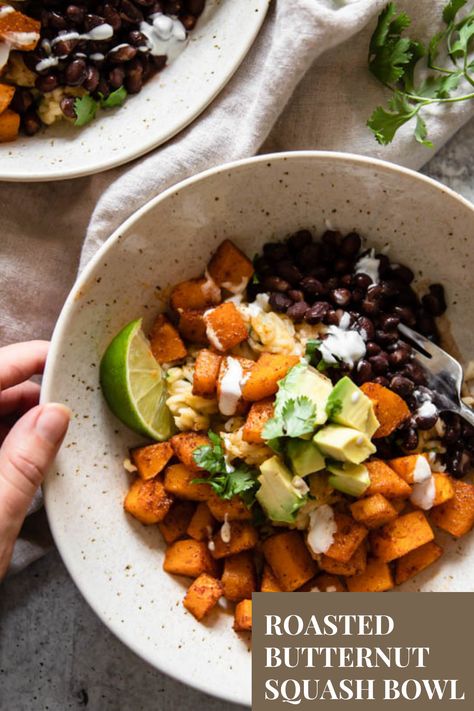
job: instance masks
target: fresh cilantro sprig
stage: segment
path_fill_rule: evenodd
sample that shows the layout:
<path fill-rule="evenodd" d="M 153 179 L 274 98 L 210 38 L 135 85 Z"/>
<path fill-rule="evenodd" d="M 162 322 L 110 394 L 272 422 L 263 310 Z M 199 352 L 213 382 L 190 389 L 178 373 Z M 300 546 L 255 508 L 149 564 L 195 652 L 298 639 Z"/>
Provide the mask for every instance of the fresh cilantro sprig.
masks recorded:
<path fill-rule="evenodd" d="M 127 92 L 123 86 L 118 89 L 110 93 L 106 98 L 101 94 L 99 94 L 99 100 L 95 100 L 92 96 L 88 95 L 76 98 L 74 104 L 74 110 L 76 115 L 76 119 L 73 125 L 80 126 L 86 125 L 94 119 L 99 108 L 106 109 L 114 108 L 123 104 L 127 97 Z"/>
<path fill-rule="evenodd" d="M 272 440 L 284 436 L 296 438 L 308 434 L 312 433 L 316 425 L 316 405 L 307 396 L 300 396 L 293 399 L 288 399 L 285 403 L 280 414 L 268 420 L 265 425 L 263 431 L 263 439 Z"/>
<path fill-rule="evenodd" d="M 324 359 L 320 347 L 323 342 L 319 339 L 309 339 L 306 344 L 305 355 L 309 363 L 315 367 L 319 372 L 325 372 L 329 368 L 340 368 L 340 363 L 327 363 Z"/>
<path fill-rule="evenodd" d="M 229 464 L 226 460 L 222 439 L 210 430 L 208 434 L 211 444 L 196 448 L 193 453 L 195 463 L 209 473 L 210 477 L 194 479 L 192 483 L 208 483 L 216 494 L 223 499 L 231 499 L 238 494 L 250 508 L 255 500 L 255 493 L 259 487 L 256 471 L 244 463 L 234 466 Z"/>
<path fill-rule="evenodd" d="M 414 135 L 417 142 L 428 147 L 433 145 L 428 136 L 428 129 L 421 113 L 425 107 L 435 104 L 449 104 L 474 98 L 474 93 L 455 94 L 461 80 L 465 80 L 474 87 L 474 61 L 470 56 L 474 35 L 474 8 L 460 19 L 458 12 L 467 5 L 467 0 L 450 0 L 443 10 L 442 16 L 444 28 L 434 35 L 427 45 L 402 35 L 412 22 L 405 12 L 398 12 L 394 3 L 390 2 L 379 16 L 377 26 L 370 41 L 368 61 L 371 73 L 393 93 L 387 107 L 377 106 L 367 123 L 379 144 L 386 145 L 390 143 L 399 129 L 411 120 L 415 120 Z M 444 66 L 439 56 L 444 56 L 449 66 Z"/>

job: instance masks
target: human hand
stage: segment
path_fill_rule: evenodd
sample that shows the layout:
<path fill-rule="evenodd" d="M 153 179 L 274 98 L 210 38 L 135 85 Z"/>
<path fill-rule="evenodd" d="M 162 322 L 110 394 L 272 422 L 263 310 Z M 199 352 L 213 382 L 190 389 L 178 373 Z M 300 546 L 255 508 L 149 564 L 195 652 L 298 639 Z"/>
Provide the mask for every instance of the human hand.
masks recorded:
<path fill-rule="evenodd" d="M 53 461 L 64 437 L 69 423 L 70 411 L 63 405 L 50 403 L 38 406 L 40 386 L 28 379 L 43 372 L 49 345 L 46 341 L 30 341 L 0 348 L 0 581 L 7 571 L 15 542 L 35 492 L 41 484 L 45 473 Z"/>

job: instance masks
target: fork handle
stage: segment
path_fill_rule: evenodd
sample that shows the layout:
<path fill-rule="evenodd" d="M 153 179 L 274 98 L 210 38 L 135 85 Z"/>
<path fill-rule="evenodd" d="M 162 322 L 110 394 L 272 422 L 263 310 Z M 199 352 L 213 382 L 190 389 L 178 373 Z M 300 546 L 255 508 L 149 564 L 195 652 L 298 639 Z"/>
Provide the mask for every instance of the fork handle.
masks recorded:
<path fill-rule="evenodd" d="M 468 422 L 473 426 L 474 426 L 474 410 L 463 403 L 461 402 L 459 410 L 459 414 Z"/>

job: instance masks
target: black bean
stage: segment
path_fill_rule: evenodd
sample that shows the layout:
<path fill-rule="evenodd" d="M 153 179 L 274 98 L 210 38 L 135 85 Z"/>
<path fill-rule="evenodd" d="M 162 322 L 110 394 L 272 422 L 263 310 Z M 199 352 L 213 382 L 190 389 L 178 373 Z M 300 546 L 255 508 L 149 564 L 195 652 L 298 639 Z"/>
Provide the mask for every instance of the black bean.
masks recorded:
<path fill-rule="evenodd" d="M 39 91 L 43 93 L 47 93 L 52 91 L 58 87 L 59 81 L 57 75 L 51 73 L 43 75 L 37 77 L 35 81 L 35 86 Z"/>
<path fill-rule="evenodd" d="M 301 250 L 312 243 L 312 236 L 310 231 L 306 230 L 300 230 L 289 237 L 287 241 L 289 248 L 293 251 L 297 252 Z"/>
<path fill-rule="evenodd" d="M 336 277 L 331 277 L 324 282 L 324 286 L 327 291 L 328 292 L 332 290 L 337 288 L 339 285 L 339 279 Z"/>
<path fill-rule="evenodd" d="M 369 358 L 369 361 L 375 373 L 380 374 L 385 374 L 387 371 L 389 366 L 388 355 L 382 351 L 376 355 Z"/>
<path fill-rule="evenodd" d="M 64 115 L 65 116 L 70 119 L 75 119 L 76 115 L 74 107 L 75 103 L 75 97 L 66 96 L 61 99 L 60 103 L 60 107 Z"/>
<path fill-rule="evenodd" d="M 67 24 L 66 20 L 63 15 L 59 13 L 54 11 L 50 11 L 49 13 L 49 23 L 48 21 L 49 26 L 59 31 L 67 29 Z"/>
<path fill-rule="evenodd" d="M 342 236 L 340 232 L 332 230 L 326 230 L 323 234 L 321 239 L 323 244 L 329 245 L 333 247 L 339 247 L 342 240 Z"/>
<path fill-rule="evenodd" d="M 322 265 L 317 265 L 317 266 L 311 269 L 310 271 L 310 275 L 315 277 L 316 278 L 321 281 L 323 281 L 328 278 L 329 274 L 329 272 L 328 268 Z"/>
<path fill-rule="evenodd" d="M 185 28 L 188 32 L 192 30 L 195 26 L 197 21 L 197 19 L 195 16 L 188 14 L 184 15 L 180 15 L 179 19 Z"/>
<path fill-rule="evenodd" d="M 385 377 L 381 375 L 379 375 L 373 379 L 373 382 L 388 388 L 389 386 L 389 380 Z"/>
<path fill-rule="evenodd" d="M 380 345 L 379 345 L 373 341 L 369 341 L 366 345 L 366 353 L 367 357 L 373 356 L 379 354 L 381 350 L 381 349 Z"/>
<path fill-rule="evenodd" d="M 166 14 L 177 15 L 181 12 L 183 4 L 182 0 L 164 0 L 164 9 Z"/>
<path fill-rule="evenodd" d="M 365 359 L 361 359 L 358 363 L 356 369 L 356 373 L 355 373 L 357 381 L 360 384 L 371 380 L 373 376 L 373 370 L 371 365 L 369 361 Z"/>
<path fill-rule="evenodd" d="M 413 382 L 407 378 L 398 374 L 393 376 L 390 382 L 390 388 L 404 399 L 410 396 L 414 392 L 415 387 Z"/>
<path fill-rule="evenodd" d="M 305 246 L 300 250 L 296 256 L 296 261 L 298 265 L 305 273 L 317 265 L 320 258 L 320 248 L 319 244 L 312 243 Z"/>
<path fill-rule="evenodd" d="M 319 280 L 312 276 L 306 276 L 301 280 L 300 285 L 303 290 L 309 295 L 313 296 L 317 296 L 323 294 L 327 292 L 327 290 Z"/>
<path fill-rule="evenodd" d="M 369 316 L 373 316 L 377 315 L 380 311 L 380 302 L 365 298 L 361 304 L 362 311 Z"/>
<path fill-rule="evenodd" d="M 277 272 L 279 276 L 287 281 L 292 285 L 298 285 L 301 280 L 303 276 L 298 268 L 289 260 L 282 260 L 277 262 L 275 266 Z"/>
<path fill-rule="evenodd" d="M 78 40 L 74 39 L 60 40 L 53 45 L 52 50 L 53 54 L 59 57 L 69 56 L 78 45 Z"/>
<path fill-rule="evenodd" d="M 265 258 L 259 255 L 254 261 L 254 266 L 257 274 L 262 275 L 268 275 L 272 274 L 273 268 Z"/>
<path fill-rule="evenodd" d="M 349 273 L 342 275 L 339 280 L 341 285 L 345 287 L 349 287 L 353 286 L 353 274 Z"/>
<path fill-rule="evenodd" d="M 324 323 L 328 325 L 339 325 L 340 320 L 340 316 L 336 310 L 330 309 L 326 314 L 324 318 Z"/>
<path fill-rule="evenodd" d="M 303 291 L 294 289 L 290 289 L 288 292 L 288 297 L 292 299 L 292 300 L 296 302 L 300 302 L 304 301 L 304 295 Z"/>
<path fill-rule="evenodd" d="M 202 12 L 204 8 L 205 4 L 205 0 L 185 0 L 185 5 L 188 11 L 194 15 L 199 16 Z"/>
<path fill-rule="evenodd" d="M 269 302 L 271 306 L 275 311 L 282 312 L 286 312 L 287 310 L 293 303 L 287 296 L 278 292 L 272 292 L 270 295 Z"/>
<path fill-rule="evenodd" d="M 66 8 L 65 12 L 67 17 L 73 24 L 80 25 L 84 22 L 85 14 L 85 8 L 81 6 L 75 5 L 70 5 Z"/>
<path fill-rule="evenodd" d="M 445 430 L 444 434 L 442 438 L 445 444 L 454 444 L 459 441 L 462 432 L 460 419 L 458 416 L 451 413 L 445 413 L 443 417 L 445 424 Z"/>
<path fill-rule="evenodd" d="M 383 329 L 376 329 L 375 334 L 375 339 L 378 343 L 384 347 L 386 347 L 393 343 L 395 343 L 398 339 L 398 332 L 387 331 Z"/>
<path fill-rule="evenodd" d="M 363 332 L 362 334 L 365 340 L 371 341 L 374 337 L 375 333 L 375 328 L 373 322 L 368 318 L 364 316 L 358 317 L 355 325 L 356 329 L 359 333 Z M 380 348 L 381 347 L 377 346 L 377 353 L 380 353 Z M 373 354 L 368 355 L 375 355 L 375 353 L 371 353 Z"/>
<path fill-rule="evenodd" d="M 295 321 L 299 322 L 303 320 L 306 313 L 309 307 L 309 305 L 304 301 L 298 301 L 288 308 L 287 313 L 288 316 Z"/>
<path fill-rule="evenodd" d="M 124 20 L 132 24 L 136 24 L 142 22 L 144 18 L 143 13 L 129 0 L 122 0 L 120 7 L 120 17 Z M 176 14 L 174 13 L 168 13 L 171 14 Z"/>
<path fill-rule="evenodd" d="M 404 431 L 402 435 L 402 447 L 407 450 L 411 451 L 417 448 L 418 444 L 418 434 L 416 429 L 410 427 Z"/>
<path fill-rule="evenodd" d="M 89 13 L 85 15 L 84 22 L 84 27 L 86 32 L 90 32 L 94 28 L 104 24 L 105 18 L 95 14 Z"/>
<path fill-rule="evenodd" d="M 358 253 L 361 247 L 361 239 L 359 235 L 355 232 L 351 232 L 344 237 L 341 244 L 340 249 L 341 254 L 347 257 L 355 257 Z"/>
<path fill-rule="evenodd" d="M 445 454 L 445 462 L 448 472 L 458 478 L 464 476 L 468 470 L 470 462 L 470 458 L 468 452 L 461 448 L 457 448 Z"/>
<path fill-rule="evenodd" d="M 380 327 L 386 330 L 392 330 L 396 329 L 400 322 L 399 317 L 389 314 L 381 314 L 378 320 Z"/>
<path fill-rule="evenodd" d="M 276 291 L 284 293 L 289 290 L 291 286 L 289 282 L 277 276 L 272 275 L 264 277 L 263 283 L 264 287 L 270 291 Z"/>
<path fill-rule="evenodd" d="M 410 327 L 416 326 L 416 318 L 415 314 L 411 308 L 407 306 L 395 306 L 393 310 L 393 314 L 399 318 L 401 322 Z"/>
<path fill-rule="evenodd" d="M 108 74 L 108 82 L 111 88 L 115 90 L 119 88 L 123 85 L 125 77 L 125 69 L 121 66 L 117 66 L 110 70 Z"/>
<path fill-rule="evenodd" d="M 351 269 L 352 265 L 352 263 L 347 259 L 340 258 L 335 260 L 334 267 L 334 271 L 338 274 L 346 274 Z"/>
<path fill-rule="evenodd" d="M 110 4 L 106 3 L 103 9 L 104 18 L 108 24 L 110 24 L 115 32 L 121 29 L 122 24 L 122 20 L 118 11 Z M 147 43 L 145 37 L 141 44 L 146 45 Z M 138 35 L 142 33 L 137 32 Z M 138 44 L 134 46 L 139 46 Z"/>
<path fill-rule="evenodd" d="M 315 304 L 309 308 L 305 314 L 304 320 L 308 323 L 312 325 L 322 322 L 327 313 L 332 310 L 330 304 L 324 301 L 320 301 Z"/>
<path fill-rule="evenodd" d="M 430 338 L 430 337 L 436 340 L 438 337 L 438 332 L 434 317 L 423 309 L 420 309 L 417 315 L 417 328 L 420 332 L 422 334 Z"/>
<path fill-rule="evenodd" d="M 284 260 L 289 258 L 289 254 L 287 246 L 283 243 L 266 243 L 263 247 L 263 252 L 266 258 L 272 261 L 277 261 Z"/>
<path fill-rule="evenodd" d="M 71 62 L 70 62 L 66 68 L 64 73 L 66 84 L 70 86 L 78 86 L 82 84 L 87 77 L 87 65 L 83 59 L 75 59 Z"/>
<path fill-rule="evenodd" d="M 429 430 L 433 428 L 437 421 L 438 417 L 437 413 L 431 415 L 415 415 L 414 420 L 416 425 L 419 430 Z"/>
<path fill-rule="evenodd" d="M 367 290 L 372 283 L 372 279 L 367 275 L 363 273 L 359 273 L 354 276 L 354 285 L 359 288 L 363 290 Z"/>
<path fill-rule="evenodd" d="M 402 264 L 392 265 L 390 271 L 391 274 L 395 279 L 400 280 L 407 284 L 411 284 L 414 279 L 414 274 L 412 270 L 408 267 Z"/>
<path fill-rule="evenodd" d="M 421 301 L 423 306 L 430 315 L 437 317 L 441 316 L 445 312 L 447 307 L 444 292 L 444 288 L 439 284 L 434 284 L 429 287 L 430 293 L 422 297 Z"/>
<path fill-rule="evenodd" d="M 92 93 L 97 88 L 99 81 L 100 76 L 97 68 L 90 65 L 87 69 L 87 75 L 85 80 L 83 86 L 86 90 Z"/>
<path fill-rule="evenodd" d="M 321 259 L 324 263 L 333 267 L 334 262 L 337 257 L 337 246 L 330 243 L 321 243 Z"/>
<path fill-rule="evenodd" d="M 128 44 L 124 44 L 110 50 L 107 55 L 107 59 L 112 63 L 116 63 L 118 64 L 132 60 L 137 54 L 137 48 L 132 46 Z"/>
<path fill-rule="evenodd" d="M 362 289 L 356 288 L 354 289 L 353 289 L 351 298 L 353 303 L 356 304 L 360 304 L 364 299 L 364 292 Z"/>
<path fill-rule="evenodd" d="M 128 35 L 128 40 L 131 45 L 137 47 L 147 46 L 147 39 L 144 34 L 137 30 L 132 30 Z"/>
<path fill-rule="evenodd" d="M 35 134 L 40 130 L 41 126 L 41 121 L 33 109 L 29 109 L 21 118 L 21 122 L 22 128 L 26 135 L 31 136 Z"/>
<path fill-rule="evenodd" d="M 416 361 L 414 360 L 405 365 L 401 373 L 405 377 L 410 379 L 417 385 L 424 385 L 426 382 L 426 376 L 423 367 Z"/>
<path fill-rule="evenodd" d="M 395 280 L 382 280 L 379 284 L 380 291 L 382 296 L 387 298 L 391 298 L 397 296 L 400 292 L 400 288 Z M 405 288 L 405 286 L 402 287 Z"/>
<path fill-rule="evenodd" d="M 416 307 L 419 301 L 418 297 L 415 291 L 409 285 L 403 284 L 403 287 L 399 289 L 399 292 L 397 296 L 397 305 L 402 306 L 407 306 Z"/>
<path fill-rule="evenodd" d="M 389 274 L 391 265 L 390 264 L 390 260 L 388 256 L 384 254 L 376 254 L 376 257 L 379 261 L 379 266 L 378 270 L 379 272 L 379 276 L 382 278 L 386 277 Z"/>
<path fill-rule="evenodd" d="M 100 77 L 98 85 L 93 97 L 99 99 L 108 97 L 110 93 L 110 88 L 109 84 L 105 78 L 106 77 Z"/>
<path fill-rule="evenodd" d="M 14 96 L 10 105 L 10 108 L 20 114 L 24 113 L 32 106 L 34 99 L 32 94 L 30 90 L 25 88 L 20 87 L 16 87 Z"/>
<path fill-rule="evenodd" d="M 342 307 L 347 306 L 351 299 L 351 293 L 348 289 L 342 288 L 336 288 L 331 291 L 330 294 L 331 301 L 336 305 Z"/>
<path fill-rule="evenodd" d="M 401 341 L 393 343 L 390 347 L 389 360 L 390 365 L 397 368 L 408 363 L 410 359 L 412 354 L 410 346 Z"/>

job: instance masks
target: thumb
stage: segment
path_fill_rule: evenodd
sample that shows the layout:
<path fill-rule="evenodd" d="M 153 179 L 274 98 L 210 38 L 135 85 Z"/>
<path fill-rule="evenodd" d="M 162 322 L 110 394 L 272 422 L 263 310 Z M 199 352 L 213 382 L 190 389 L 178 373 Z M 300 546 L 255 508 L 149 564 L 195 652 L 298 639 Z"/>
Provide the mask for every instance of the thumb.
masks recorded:
<path fill-rule="evenodd" d="M 47 470 L 54 460 L 68 427 L 71 412 L 63 405 L 50 403 L 33 408 L 18 421 L 6 437 L 0 450 L 0 579 L 7 570 L 14 544 L 35 492 L 42 482 Z"/>

